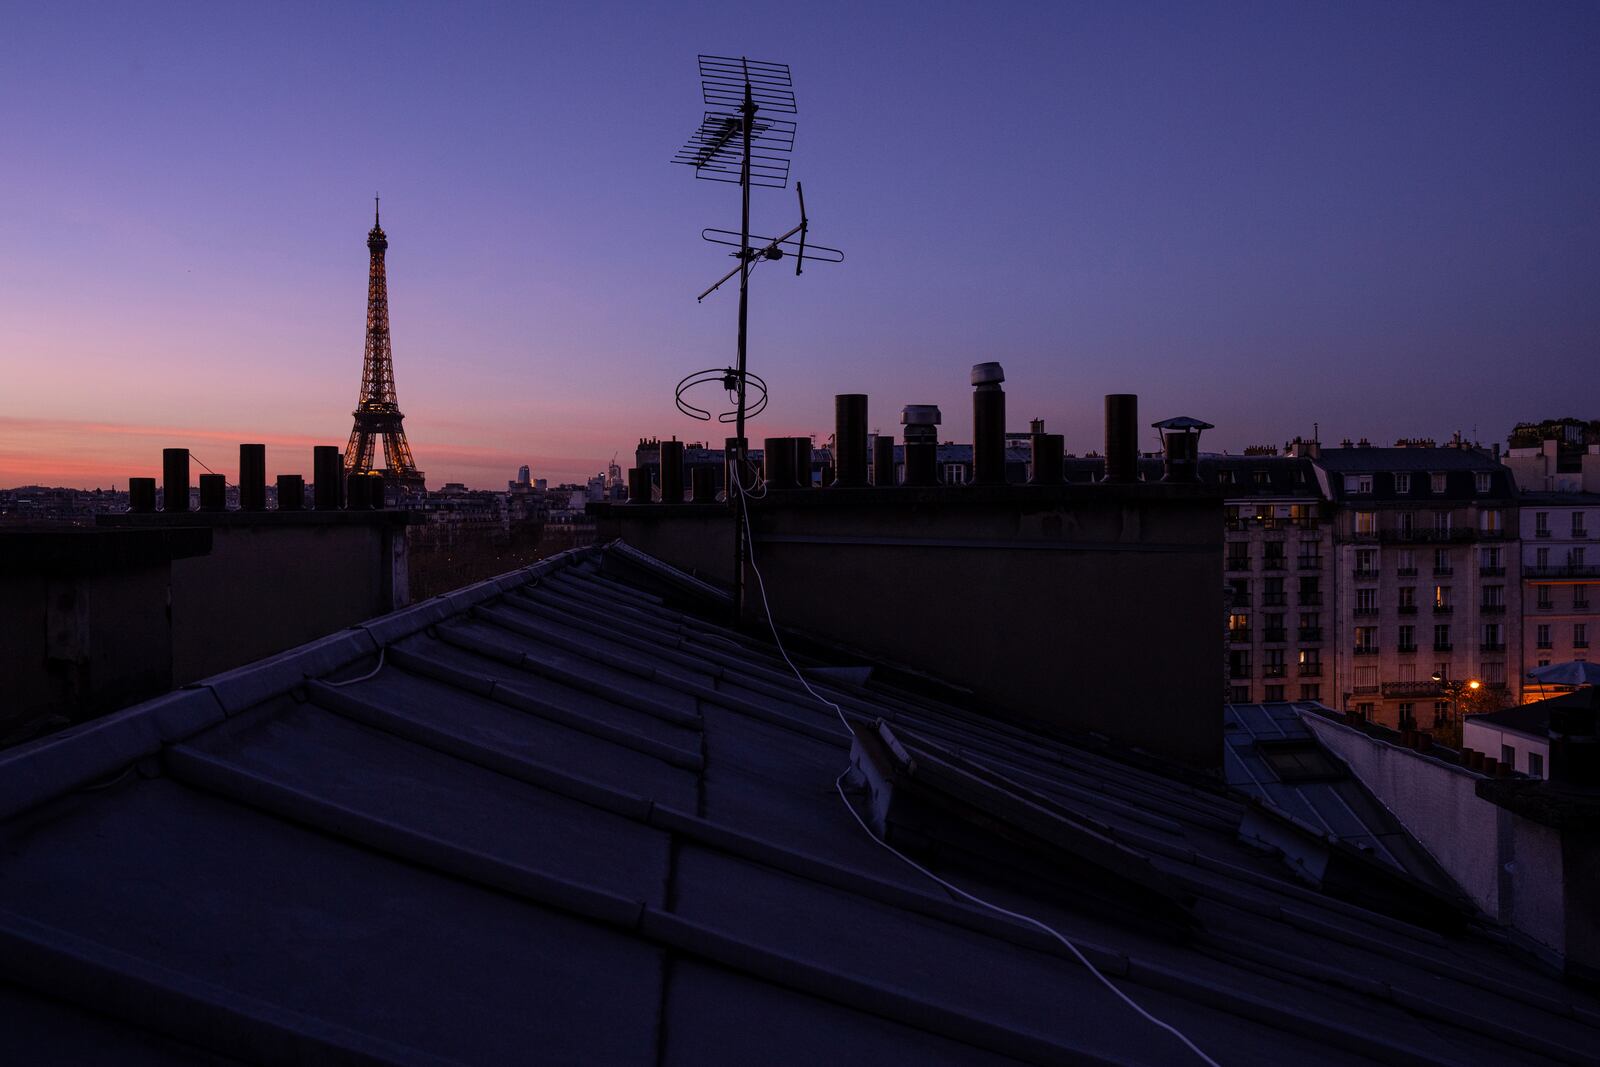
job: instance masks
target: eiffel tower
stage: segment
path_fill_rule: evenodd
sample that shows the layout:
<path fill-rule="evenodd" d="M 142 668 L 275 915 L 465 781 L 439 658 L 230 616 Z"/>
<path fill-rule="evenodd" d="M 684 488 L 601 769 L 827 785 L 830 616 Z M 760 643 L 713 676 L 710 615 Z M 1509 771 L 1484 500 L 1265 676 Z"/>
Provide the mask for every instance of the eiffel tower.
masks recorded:
<path fill-rule="evenodd" d="M 384 465 L 380 471 L 387 486 L 397 486 L 406 491 L 422 491 L 425 487 L 423 473 L 417 469 L 402 426 L 403 418 L 396 399 L 388 316 L 385 257 L 388 241 L 379 223 L 378 201 L 375 196 L 375 223 L 366 240 L 370 253 L 368 305 L 363 375 L 352 431 L 344 455 L 345 474 L 373 472 L 377 438 L 382 435 Z"/>

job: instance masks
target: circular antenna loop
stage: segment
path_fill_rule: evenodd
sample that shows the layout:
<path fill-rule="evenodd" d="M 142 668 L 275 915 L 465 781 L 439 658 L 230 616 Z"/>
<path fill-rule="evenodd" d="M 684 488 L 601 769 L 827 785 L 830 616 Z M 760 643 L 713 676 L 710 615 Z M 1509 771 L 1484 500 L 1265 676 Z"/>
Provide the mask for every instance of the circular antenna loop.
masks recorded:
<path fill-rule="evenodd" d="M 682 413 L 701 421 L 711 421 L 711 411 L 688 400 L 686 394 L 698 386 L 715 383 L 726 391 L 734 407 L 715 416 L 718 422 L 729 424 L 737 422 L 737 399 L 740 377 L 740 372 L 733 368 L 710 368 L 686 375 L 675 387 L 675 404 Z M 767 385 L 761 377 L 747 371 L 743 375 L 745 385 L 746 419 L 753 418 L 767 407 L 768 398 Z"/>

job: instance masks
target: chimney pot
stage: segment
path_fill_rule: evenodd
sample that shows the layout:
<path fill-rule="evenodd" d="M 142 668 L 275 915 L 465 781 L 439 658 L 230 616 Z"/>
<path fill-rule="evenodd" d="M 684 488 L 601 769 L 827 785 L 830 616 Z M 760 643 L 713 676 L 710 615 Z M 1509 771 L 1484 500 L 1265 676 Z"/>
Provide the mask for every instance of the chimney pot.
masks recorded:
<path fill-rule="evenodd" d="M 163 511 L 168 513 L 177 512 L 188 512 L 190 499 L 189 490 L 189 451 L 185 448 L 165 448 L 163 452 Z"/>
<path fill-rule="evenodd" d="M 691 480 L 691 489 L 693 502 L 697 504 L 706 504 L 715 503 L 717 491 L 716 487 L 715 472 L 712 467 L 701 465 L 690 468 Z"/>
<path fill-rule="evenodd" d="M 282 511 L 299 511 L 304 509 L 304 485 L 303 476 L 296 474 L 281 474 L 276 477 L 277 495 L 277 510 Z"/>
<path fill-rule="evenodd" d="M 1031 437 L 1032 468 L 1029 484 L 1044 485 L 1062 484 L 1064 478 L 1064 440 L 1062 435 L 1036 432 Z M 1037 425 L 1042 420 L 1034 420 Z"/>
<path fill-rule="evenodd" d="M 220 512 L 226 510 L 226 484 L 223 475 L 207 473 L 199 475 L 200 503 L 200 510 L 206 512 Z"/>
<path fill-rule="evenodd" d="M 341 507 L 345 480 L 343 458 L 338 446 L 313 446 L 314 507 L 318 510 L 336 510 Z"/>
<path fill-rule="evenodd" d="M 258 511 L 265 509 L 265 444 L 246 444 L 239 445 L 239 506 L 241 510 Z"/>
<path fill-rule="evenodd" d="M 941 414 L 937 405 L 907 405 L 902 412 L 904 443 L 904 471 L 902 484 L 909 486 L 933 486 L 938 484 L 937 466 L 938 426 L 941 420 Z"/>
<path fill-rule="evenodd" d="M 892 435 L 880 434 L 874 439 L 873 484 L 879 487 L 894 487 L 897 481 L 894 439 Z"/>
<path fill-rule="evenodd" d="M 155 509 L 155 499 L 156 479 L 149 477 L 134 477 L 129 479 L 129 496 L 130 502 L 129 509 L 131 513 L 153 513 Z"/>
<path fill-rule="evenodd" d="M 835 485 L 843 487 L 859 487 L 867 484 L 867 454 L 868 396 L 864 394 L 840 394 L 835 396 L 835 410 L 836 420 L 834 449 Z"/>
<path fill-rule="evenodd" d="M 635 504 L 646 504 L 651 502 L 651 488 L 648 469 L 640 467 L 629 467 L 628 472 L 628 502 Z"/>
<path fill-rule="evenodd" d="M 1105 482 L 1130 483 L 1137 480 L 1138 449 L 1137 444 L 1137 394 L 1106 394 L 1105 399 Z"/>
<path fill-rule="evenodd" d="M 975 484 L 996 485 L 1005 483 L 1005 395 L 999 384 L 1005 380 L 1000 363 L 988 362 L 974 365 L 970 374 L 973 387 L 973 479 Z"/>
<path fill-rule="evenodd" d="M 683 502 L 684 444 L 674 439 L 660 442 L 658 455 L 659 469 L 659 478 L 662 502 L 668 504 L 679 504 Z"/>

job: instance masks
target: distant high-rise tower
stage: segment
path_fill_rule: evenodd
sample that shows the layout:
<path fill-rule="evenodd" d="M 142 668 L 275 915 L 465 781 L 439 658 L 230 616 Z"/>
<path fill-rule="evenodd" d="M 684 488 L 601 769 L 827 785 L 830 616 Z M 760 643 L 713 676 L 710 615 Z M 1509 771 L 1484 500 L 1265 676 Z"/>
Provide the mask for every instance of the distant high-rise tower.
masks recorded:
<path fill-rule="evenodd" d="M 417 491 L 425 488 L 423 473 L 417 470 L 402 426 L 403 416 L 398 406 L 395 388 L 387 304 L 385 257 L 388 242 L 378 220 L 377 202 L 375 197 L 375 223 L 366 240 L 370 253 L 368 310 L 362 382 L 354 417 L 354 425 L 344 456 L 346 474 L 373 471 L 377 437 L 382 435 L 384 465 L 380 470 L 386 483 Z"/>

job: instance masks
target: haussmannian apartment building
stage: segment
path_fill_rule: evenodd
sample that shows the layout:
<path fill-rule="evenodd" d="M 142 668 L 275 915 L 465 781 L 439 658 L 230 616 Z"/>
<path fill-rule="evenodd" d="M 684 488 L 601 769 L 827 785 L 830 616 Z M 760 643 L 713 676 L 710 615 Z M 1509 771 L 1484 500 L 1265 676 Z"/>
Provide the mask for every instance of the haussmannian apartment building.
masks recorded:
<path fill-rule="evenodd" d="M 1540 666 L 1589 658 L 1590 643 L 1600 637 L 1600 614 L 1597 610 L 1597 596 L 1600 592 L 1600 492 L 1523 492 L 1520 502 L 1522 601 L 1521 633 L 1523 674 Z"/>
<path fill-rule="evenodd" d="M 1329 511 L 1310 460 L 1302 457 L 1248 456 L 1208 459 L 1202 466 L 1202 477 L 1216 482 L 1224 498 L 1225 532 L 1224 578 L 1227 591 L 1227 679 L 1229 703 L 1304 700 L 1334 704 L 1331 616 L 1332 532 L 1327 517 Z"/>
<path fill-rule="evenodd" d="M 1391 727 L 1443 728 L 1458 715 L 1447 683 L 1477 679 L 1503 704 L 1519 700 L 1523 659 L 1521 558 L 1518 549 L 1518 499 L 1512 473 L 1489 453 L 1464 447 L 1374 447 L 1364 445 L 1322 449 L 1314 461 L 1321 491 L 1332 504 L 1332 606 L 1325 609 L 1338 631 L 1329 703 Z M 1431 680 L 1436 673 L 1446 680 L 1446 687 Z"/>

